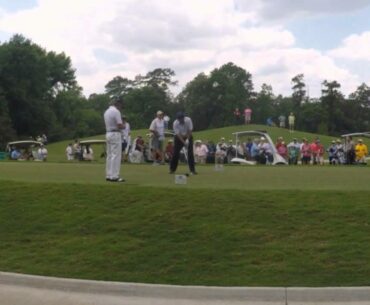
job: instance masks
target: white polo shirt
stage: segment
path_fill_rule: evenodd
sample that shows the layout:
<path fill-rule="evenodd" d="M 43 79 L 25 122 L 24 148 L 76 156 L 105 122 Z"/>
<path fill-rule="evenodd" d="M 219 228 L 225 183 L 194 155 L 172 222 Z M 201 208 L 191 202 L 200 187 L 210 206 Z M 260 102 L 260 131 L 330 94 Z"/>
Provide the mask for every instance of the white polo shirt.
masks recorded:
<path fill-rule="evenodd" d="M 173 128 L 174 132 L 176 135 L 187 136 L 187 134 L 193 130 L 193 125 L 192 121 L 189 117 L 185 117 L 184 120 L 184 124 L 181 124 L 179 120 L 177 118 L 173 124 Z"/>
<path fill-rule="evenodd" d="M 155 118 L 152 122 L 148 130 L 155 131 L 159 134 L 159 138 L 164 138 L 164 132 L 165 130 L 164 121 L 163 119 Z"/>
<path fill-rule="evenodd" d="M 106 129 L 107 132 L 118 131 L 120 131 L 118 125 L 118 124 L 122 124 L 121 114 L 119 110 L 116 107 L 112 105 L 106 110 L 104 114 L 104 118 Z"/>

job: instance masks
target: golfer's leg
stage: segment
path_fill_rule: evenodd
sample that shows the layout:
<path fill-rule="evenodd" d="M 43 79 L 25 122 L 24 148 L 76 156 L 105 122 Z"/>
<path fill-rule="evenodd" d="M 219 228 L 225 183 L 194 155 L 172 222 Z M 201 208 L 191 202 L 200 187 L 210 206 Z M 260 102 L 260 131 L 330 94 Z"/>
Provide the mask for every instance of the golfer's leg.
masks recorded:
<path fill-rule="evenodd" d="M 106 177 L 107 179 L 111 179 L 112 177 L 111 167 L 112 159 L 112 153 L 111 144 L 111 140 L 109 135 L 107 135 L 106 138 L 107 143 L 106 148 L 107 148 L 106 155 Z"/>
<path fill-rule="evenodd" d="M 177 168 L 178 164 L 179 156 L 180 156 L 180 152 L 183 146 L 183 143 L 176 137 L 175 136 L 174 145 L 174 152 L 173 157 L 170 164 L 170 170 L 171 172 L 175 172 Z"/>
<path fill-rule="evenodd" d="M 193 145 L 193 138 L 191 138 L 189 139 L 188 152 L 188 165 L 191 172 L 195 172 L 195 164 L 194 160 Z"/>
<path fill-rule="evenodd" d="M 112 160 L 111 165 L 112 179 L 116 179 L 119 178 L 120 174 L 120 170 L 122 153 L 122 144 L 120 140 L 120 134 L 118 133 L 116 134 L 119 136 L 115 137 L 115 141 L 112 144 Z"/>

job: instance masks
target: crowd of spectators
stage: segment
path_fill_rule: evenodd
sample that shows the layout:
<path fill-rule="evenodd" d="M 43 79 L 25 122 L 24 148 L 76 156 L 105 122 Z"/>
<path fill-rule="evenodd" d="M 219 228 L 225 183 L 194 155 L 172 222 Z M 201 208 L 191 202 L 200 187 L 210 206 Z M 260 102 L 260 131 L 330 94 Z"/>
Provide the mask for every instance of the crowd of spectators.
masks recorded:
<path fill-rule="evenodd" d="M 322 165 L 327 162 L 332 165 L 347 164 L 366 164 L 366 157 L 368 154 L 368 148 L 361 138 L 354 142 L 350 136 L 349 138 L 333 140 L 329 146 L 325 147 L 318 137 L 310 141 L 305 138 L 299 140 L 295 138 L 287 144 L 282 137 L 278 137 L 276 143 L 272 146 L 265 137 L 249 138 L 244 142 L 234 144 L 232 140 L 227 141 L 223 136 L 217 143 L 210 141 L 203 141 L 199 139 L 194 141 L 194 156 L 196 164 L 215 163 L 229 163 L 232 158 L 236 157 L 262 164 L 271 164 L 273 160 L 273 152 L 274 150 L 291 165 Z M 144 141 L 142 137 L 138 136 L 133 142 L 129 160 L 134 163 L 149 162 L 153 162 L 150 146 L 150 141 Z M 165 162 L 170 162 L 173 154 L 173 141 L 171 139 L 167 141 L 165 149 Z M 183 152 L 182 161 L 186 162 L 185 152 Z"/>

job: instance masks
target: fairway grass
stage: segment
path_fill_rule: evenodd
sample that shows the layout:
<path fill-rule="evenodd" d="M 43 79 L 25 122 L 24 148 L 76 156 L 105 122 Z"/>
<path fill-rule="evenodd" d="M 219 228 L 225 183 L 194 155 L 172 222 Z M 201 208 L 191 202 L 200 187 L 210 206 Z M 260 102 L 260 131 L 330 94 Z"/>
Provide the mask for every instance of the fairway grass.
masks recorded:
<path fill-rule="evenodd" d="M 122 184 L 104 182 L 104 164 L 72 163 L 0 162 L 0 270 L 4 271 L 74 278 L 117 281 L 193 285 L 240 286 L 370 286 L 370 167 L 261 167 L 225 166 L 224 172 L 215 172 L 213 166 L 198 166 L 199 175 L 188 177 L 188 185 L 174 185 L 174 175 L 169 175 L 167 166 L 135 165 L 123 165 L 122 174 L 128 181 Z M 182 165 L 177 172 L 186 173 L 186 168 Z"/>
<path fill-rule="evenodd" d="M 168 166 L 154 166 L 146 164 L 124 164 L 121 168 L 121 174 L 127 181 L 122 187 L 130 185 L 157 187 L 169 187 L 179 189 L 187 188 L 220 189 L 261 190 L 354 190 L 365 190 L 370 191 L 370 168 L 358 166 L 270 166 L 245 166 L 235 165 L 225 166 L 222 172 L 215 171 L 213 165 L 197 166 L 198 175 L 189 177 L 187 185 L 174 185 L 174 175 L 168 174 L 169 170 Z M 0 180 L 8 180 L 28 182 L 44 182 L 98 184 L 108 184 L 105 180 L 105 165 L 97 163 L 56 163 L 24 162 L 0 162 Z M 182 164 L 178 169 L 177 174 L 183 174 L 188 172 L 188 168 Z"/>

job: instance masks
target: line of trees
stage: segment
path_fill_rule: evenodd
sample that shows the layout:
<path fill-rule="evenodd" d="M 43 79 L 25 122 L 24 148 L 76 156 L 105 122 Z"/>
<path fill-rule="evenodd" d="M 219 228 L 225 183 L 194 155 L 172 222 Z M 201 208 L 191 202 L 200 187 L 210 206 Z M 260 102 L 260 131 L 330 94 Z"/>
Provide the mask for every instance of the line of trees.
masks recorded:
<path fill-rule="evenodd" d="M 318 99 L 311 99 L 307 96 L 303 73 L 299 74 L 291 79 L 292 92 L 290 96 L 274 95 L 271 85 L 265 84 L 258 90 L 254 89 L 251 73 L 230 62 L 212 71 L 208 74 L 201 73 L 188 83 L 177 96 L 171 94 L 170 87 L 176 85 L 175 72 L 169 68 L 159 68 L 131 79 L 121 76 L 116 76 L 105 85 L 105 93 L 93 94 L 86 98 L 76 80 L 75 71 L 72 66 L 70 58 L 64 53 L 49 52 L 21 35 L 15 35 L 7 42 L 0 44 L 0 145 L 4 146 L 7 141 L 19 138 L 27 138 L 46 133 L 51 141 L 89 136 L 104 133 L 102 114 L 109 105 L 110 98 L 119 96 L 125 99 L 125 113 L 133 128 L 146 128 L 159 108 L 173 117 L 178 110 L 185 110 L 193 119 L 197 130 L 234 125 L 233 113 L 235 108 L 243 109 L 249 106 L 253 111 L 253 122 L 263 124 L 268 117 L 276 118 L 282 114 L 287 116 L 291 111 L 296 115 L 298 129 L 332 135 L 353 131 L 370 130 L 370 89 L 366 84 L 362 84 L 346 98 L 340 91 L 341 85 L 336 81 L 323 81 L 322 86 L 322 96 Z"/>

